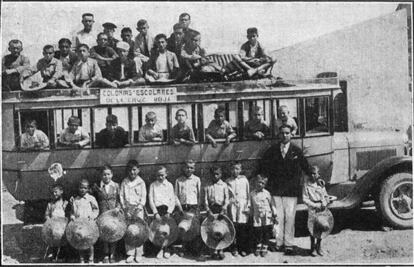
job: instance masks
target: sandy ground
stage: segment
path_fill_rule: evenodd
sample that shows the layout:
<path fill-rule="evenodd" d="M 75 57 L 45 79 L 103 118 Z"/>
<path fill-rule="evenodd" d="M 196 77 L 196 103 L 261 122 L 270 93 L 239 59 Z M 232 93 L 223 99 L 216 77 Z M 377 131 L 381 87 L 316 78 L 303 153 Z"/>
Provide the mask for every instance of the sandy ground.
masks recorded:
<path fill-rule="evenodd" d="M 382 263 L 386 264 L 397 263 L 413 263 L 413 230 L 394 230 L 386 231 L 382 230 L 379 218 L 373 208 L 366 208 L 352 212 L 342 211 L 334 214 L 335 218 L 335 227 L 331 235 L 324 239 L 322 245 L 327 255 L 320 257 L 308 257 L 309 239 L 306 227 L 306 213 L 297 214 L 296 233 L 297 256 L 286 256 L 279 252 L 270 253 L 264 258 L 256 257 L 252 254 L 245 257 L 233 257 L 230 253 L 226 253 L 226 258 L 222 261 L 210 260 L 199 262 L 192 258 L 185 257 L 181 258 L 173 254 L 169 260 L 152 258 L 144 258 L 142 263 L 149 264 L 178 263 L 191 264 L 218 264 L 225 263 L 229 264 L 270 263 L 278 264 L 289 263 L 321 263 L 325 264 L 336 263 Z M 2 220 L 3 226 L 2 236 L 3 240 L 3 262 L 8 264 L 33 262 L 40 263 L 46 247 L 42 242 L 40 236 L 41 225 L 23 226 L 21 222 L 16 219 L 12 206 L 18 202 L 7 192 L 3 192 L 2 200 L 3 208 Z"/>

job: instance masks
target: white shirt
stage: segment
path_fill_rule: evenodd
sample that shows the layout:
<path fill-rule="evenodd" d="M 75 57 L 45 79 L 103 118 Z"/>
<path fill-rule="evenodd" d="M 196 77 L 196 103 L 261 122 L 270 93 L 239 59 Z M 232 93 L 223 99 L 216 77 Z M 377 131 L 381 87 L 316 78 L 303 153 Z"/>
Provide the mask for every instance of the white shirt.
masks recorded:
<path fill-rule="evenodd" d="M 94 30 L 93 29 L 88 33 L 83 30 L 80 31 L 76 33 L 75 40 L 75 47 L 76 47 L 80 44 L 86 44 L 91 48 L 96 45 L 97 45 L 97 37 L 98 33 Z"/>
<path fill-rule="evenodd" d="M 146 191 L 146 187 L 145 183 L 142 178 L 138 176 L 132 181 L 128 178 L 126 178 L 122 181 L 120 191 L 120 200 L 122 208 L 125 209 L 132 206 L 136 206 L 141 205 L 141 207 L 144 207 L 146 203 L 146 199 L 147 195 Z"/>
<path fill-rule="evenodd" d="M 193 174 L 189 177 L 182 176 L 176 180 L 175 185 L 175 193 L 179 200 L 182 205 L 197 205 L 199 204 L 201 183 L 200 182 L 200 178 Z"/>
<path fill-rule="evenodd" d="M 286 144 L 281 143 L 280 146 L 282 156 L 284 159 L 286 155 L 290 146 L 290 142 Z"/>
<path fill-rule="evenodd" d="M 175 207 L 175 197 L 173 185 L 166 179 L 165 178 L 163 182 L 159 182 L 158 180 L 154 181 L 150 186 L 149 195 L 149 200 L 151 208 L 155 214 L 157 211 L 156 207 L 163 205 L 169 206 L 168 207 L 168 213 L 172 213 Z"/>
<path fill-rule="evenodd" d="M 156 60 L 156 68 L 158 73 L 168 73 L 167 58 L 167 54 L 164 52 L 159 54 Z"/>
<path fill-rule="evenodd" d="M 82 147 L 86 146 L 90 141 L 89 135 L 83 128 L 79 126 L 76 130 L 75 133 L 71 133 L 69 129 L 70 128 L 65 128 L 60 135 L 59 140 L 60 144 L 68 145 L 72 143 L 78 143 Z"/>

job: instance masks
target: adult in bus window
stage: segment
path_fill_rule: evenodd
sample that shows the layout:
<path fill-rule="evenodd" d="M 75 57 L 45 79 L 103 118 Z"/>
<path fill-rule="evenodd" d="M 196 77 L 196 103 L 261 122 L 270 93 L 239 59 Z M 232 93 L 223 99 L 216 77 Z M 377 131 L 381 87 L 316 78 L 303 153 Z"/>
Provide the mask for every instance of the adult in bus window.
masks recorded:
<path fill-rule="evenodd" d="M 46 134 L 42 131 L 38 129 L 37 128 L 37 123 L 34 119 L 29 121 L 25 122 L 25 133 L 22 134 L 20 138 L 20 144 L 19 146 L 20 150 L 24 151 L 37 150 L 48 150 L 49 148 L 49 140 Z"/>
<path fill-rule="evenodd" d="M 251 115 L 251 119 L 246 122 L 244 131 L 245 137 L 250 139 L 261 140 L 267 136 L 269 136 L 270 129 L 266 123 L 263 119 L 263 108 L 258 106 L 254 107 Z"/>
<path fill-rule="evenodd" d="M 276 239 L 276 250 L 280 251 L 284 248 L 286 254 L 294 254 L 294 243 L 295 219 L 297 200 L 302 191 L 301 186 L 302 171 L 309 175 L 310 171 L 309 165 L 300 148 L 291 143 L 292 129 L 290 125 L 284 124 L 279 128 L 281 141 L 271 146 L 265 153 L 262 159 L 261 166 L 261 170 L 269 179 L 268 189 L 272 196 L 278 218 L 280 223 L 277 225 L 279 234 Z"/>
<path fill-rule="evenodd" d="M 106 128 L 100 131 L 97 135 L 96 141 L 96 145 L 103 148 L 115 148 L 124 147 L 128 142 L 128 136 L 124 129 L 118 125 L 118 119 L 116 115 L 111 114 L 106 117 Z"/>
<path fill-rule="evenodd" d="M 294 119 L 290 116 L 290 112 L 288 107 L 285 105 L 281 105 L 278 109 L 278 118 L 275 119 L 275 135 L 278 136 L 279 134 L 279 128 L 283 125 L 289 125 L 292 129 L 292 136 L 296 135 L 296 134 L 298 127 Z"/>
<path fill-rule="evenodd" d="M 64 129 L 60 135 L 59 140 L 59 145 L 67 147 L 76 148 L 81 148 L 89 144 L 90 140 L 88 133 L 80 126 L 80 120 L 77 116 L 72 116 L 68 119 L 67 123 L 68 127 Z"/>

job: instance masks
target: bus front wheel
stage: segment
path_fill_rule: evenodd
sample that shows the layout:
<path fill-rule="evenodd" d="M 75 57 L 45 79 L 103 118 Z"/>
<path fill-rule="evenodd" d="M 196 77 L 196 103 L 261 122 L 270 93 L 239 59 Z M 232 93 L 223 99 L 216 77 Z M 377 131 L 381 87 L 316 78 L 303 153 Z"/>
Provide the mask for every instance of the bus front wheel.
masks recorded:
<path fill-rule="evenodd" d="M 382 217 L 390 226 L 400 229 L 407 229 L 413 227 L 413 182 L 412 173 L 404 172 L 400 172 L 391 175 L 385 179 L 381 185 L 381 188 L 379 194 L 377 206 Z"/>

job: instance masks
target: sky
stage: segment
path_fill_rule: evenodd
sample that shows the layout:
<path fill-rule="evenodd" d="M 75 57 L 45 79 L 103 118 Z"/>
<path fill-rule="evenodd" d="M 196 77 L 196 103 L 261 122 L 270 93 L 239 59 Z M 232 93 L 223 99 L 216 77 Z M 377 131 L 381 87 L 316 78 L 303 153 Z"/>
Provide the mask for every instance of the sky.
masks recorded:
<path fill-rule="evenodd" d="M 28 56 L 33 64 L 42 57 L 42 47 L 47 44 L 57 45 L 59 39 L 65 37 L 70 38 L 77 31 L 82 30 L 81 13 L 90 12 L 95 15 L 95 27 L 99 27 L 106 22 L 112 22 L 119 26 L 115 34 L 118 38 L 122 27 L 130 27 L 136 36 L 136 22 L 143 18 L 148 20 L 152 34 L 164 33 L 168 35 L 172 32 L 172 25 L 177 22 L 180 13 L 187 12 L 191 14 L 191 28 L 201 31 L 202 37 L 202 46 L 210 53 L 235 53 L 246 40 L 246 29 L 253 26 L 259 28 L 259 41 L 268 51 L 272 51 L 371 19 L 394 12 L 398 3 L 392 2 L 241 2 L 93 2 L 3 2 L 1 15 L 2 57 L 7 51 L 7 44 L 10 39 L 19 39 L 23 41 L 24 47 L 23 53 Z"/>

